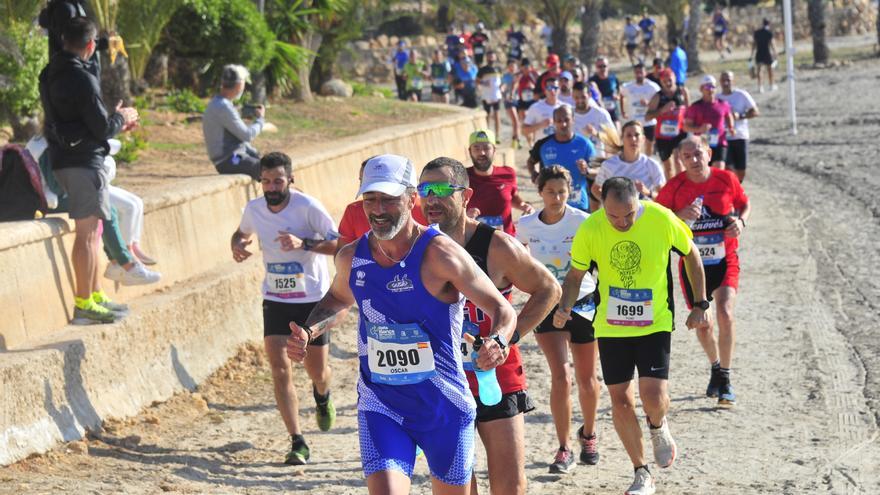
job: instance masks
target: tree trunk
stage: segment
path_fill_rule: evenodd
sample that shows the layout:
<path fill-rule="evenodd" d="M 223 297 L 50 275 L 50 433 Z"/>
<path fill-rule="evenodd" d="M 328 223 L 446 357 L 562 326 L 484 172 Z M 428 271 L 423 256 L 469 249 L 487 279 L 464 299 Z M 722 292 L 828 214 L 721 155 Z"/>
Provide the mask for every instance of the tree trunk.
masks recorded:
<path fill-rule="evenodd" d="M 116 107 L 116 104 L 121 100 L 127 105 L 131 105 L 132 101 L 130 87 L 131 82 L 129 68 L 127 60 L 118 53 L 115 62 L 111 64 L 110 58 L 106 51 L 100 53 L 101 73 L 101 83 L 102 97 L 109 111 Z"/>
<path fill-rule="evenodd" d="M 598 55 L 598 48 L 601 20 L 600 11 L 602 2 L 599 0 L 585 0 L 583 6 L 583 10 L 581 14 L 581 29 L 579 53 L 579 58 L 587 67 L 591 67 L 593 62 Z"/>
<path fill-rule="evenodd" d="M 562 23 L 562 25 L 552 25 L 552 34 L 551 32 L 552 47 L 551 51 L 556 54 L 562 57 L 568 53 L 568 41 L 567 22 Z"/>
<path fill-rule="evenodd" d="M 699 58 L 699 42 L 701 18 L 703 13 L 701 9 L 702 5 L 702 0 L 689 0 L 689 20 L 686 34 L 687 40 L 685 48 L 688 59 L 688 72 L 699 73 L 703 72 Z"/>
<path fill-rule="evenodd" d="M 333 70 L 336 62 L 335 58 L 339 51 L 335 45 L 338 34 L 331 31 L 323 36 L 320 49 L 318 51 L 313 63 L 310 75 L 310 83 L 312 91 L 319 91 L 324 82 L 330 80 L 333 76 Z"/>
<path fill-rule="evenodd" d="M 314 100 L 314 96 L 311 90 L 310 83 L 310 78 L 311 68 L 314 61 L 314 56 L 311 56 L 306 64 L 297 70 L 298 81 L 294 88 L 291 92 L 291 96 L 297 101 L 304 102 L 310 102 Z M 305 47 L 314 53 L 317 53 L 321 45 L 322 38 L 320 34 L 313 32 L 303 34 L 302 39 L 292 41 L 292 43 Z"/>
<path fill-rule="evenodd" d="M 666 37 L 667 45 L 671 45 L 674 38 L 678 38 L 681 43 L 681 31 L 682 29 L 676 17 L 667 15 L 667 30 Z M 664 48 L 656 44 L 657 42 L 657 37 L 655 34 L 655 40 L 654 51 L 663 52 Z"/>
<path fill-rule="evenodd" d="M 826 27 L 825 16 L 826 0 L 808 0 L 808 15 L 813 43 L 813 54 L 814 64 L 824 64 L 828 63 L 830 56 L 830 51 L 826 42 Z"/>
<path fill-rule="evenodd" d="M 12 138 L 12 142 L 25 143 L 29 141 L 32 137 L 41 131 L 41 124 L 40 119 L 36 116 L 13 116 L 9 118 L 13 133 Z"/>

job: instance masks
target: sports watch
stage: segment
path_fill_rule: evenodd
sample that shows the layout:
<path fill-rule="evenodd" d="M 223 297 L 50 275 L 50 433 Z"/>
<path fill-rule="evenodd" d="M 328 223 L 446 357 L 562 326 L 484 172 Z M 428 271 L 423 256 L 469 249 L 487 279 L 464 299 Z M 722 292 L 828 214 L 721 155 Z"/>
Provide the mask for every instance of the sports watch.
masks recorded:
<path fill-rule="evenodd" d="M 508 342 L 506 338 L 502 335 L 497 333 L 492 335 L 488 338 L 490 338 L 496 342 L 502 350 L 506 349 L 508 346 Z"/>
<path fill-rule="evenodd" d="M 710 308 L 710 304 L 709 302 L 705 300 L 700 300 L 702 301 L 696 301 L 693 303 L 693 307 L 699 308 L 703 310 L 704 311 L 708 310 Z"/>

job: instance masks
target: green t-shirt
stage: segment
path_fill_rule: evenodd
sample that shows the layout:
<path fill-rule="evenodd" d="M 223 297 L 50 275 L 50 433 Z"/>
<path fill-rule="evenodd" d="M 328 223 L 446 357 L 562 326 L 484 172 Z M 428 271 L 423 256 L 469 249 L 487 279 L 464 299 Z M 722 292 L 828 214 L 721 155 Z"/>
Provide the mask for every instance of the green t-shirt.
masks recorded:
<path fill-rule="evenodd" d="M 424 62 L 419 61 L 417 62 L 408 62 L 404 68 L 404 73 L 407 77 L 406 86 L 408 90 L 422 90 L 424 83 L 424 72 L 427 66 Z"/>
<path fill-rule="evenodd" d="M 670 266 L 670 251 L 674 249 L 682 255 L 690 253 L 692 233 L 685 223 L 670 210 L 653 202 L 641 201 L 641 214 L 626 233 L 615 229 L 601 209 L 584 221 L 578 230 L 573 241 L 571 266 L 586 272 L 594 262 L 598 268 L 598 288 L 600 299 L 593 324 L 596 337 L 637 337 L 664 331 L 671 332 L 673 328 L 673 290 Z"/>

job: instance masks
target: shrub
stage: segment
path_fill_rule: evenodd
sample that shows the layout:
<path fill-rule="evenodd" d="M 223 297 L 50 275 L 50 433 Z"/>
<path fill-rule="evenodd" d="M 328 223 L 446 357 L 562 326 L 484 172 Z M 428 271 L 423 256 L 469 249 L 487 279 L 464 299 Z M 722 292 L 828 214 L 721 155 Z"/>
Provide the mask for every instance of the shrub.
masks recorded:
<path fill-rule="evenodd" d="M 374 96 L 374 94 L 378 93 L 382 94 L 385 98 L 393 98 L 393 91 L 389 88 L 382 87 L 356 81 L 349 81 L 352 87 L 354 96 Z"/>
<path fill-rule="evenodd" d="M 175 111 L 181 113 L 204 113 L 206 108 L 206 102 L 189 89 L 173 90 L 166 98 L 166 105 Z"/>
<path fill-rule="evenodd" d="M 27 117 L 40 114 L 41 106 L 38 84 L 39 74 L 48 61 L 47 40 L 38 29 L 27 23 L 12 21 L 2 34 L 16 50 L 0 50 L 0 119 L 14 120 L 20 117 Z"/>
<path fill-rule="evenodd" d="M 137 130 L 121 134 L 118 137 L 122 145 L 119 151 L 114 157 L 118 162 L 131 164 L 136 160 L 141 152 L 147 148 L 147 142 L 145 134 L 143 130 Z"/>

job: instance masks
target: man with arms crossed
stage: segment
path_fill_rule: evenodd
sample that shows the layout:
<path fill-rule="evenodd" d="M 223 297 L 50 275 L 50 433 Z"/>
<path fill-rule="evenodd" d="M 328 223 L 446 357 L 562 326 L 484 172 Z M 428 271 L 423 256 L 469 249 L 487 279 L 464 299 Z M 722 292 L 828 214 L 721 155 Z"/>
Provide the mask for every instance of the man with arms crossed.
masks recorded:
<path fill-rule="evenodd" d="M 670 251 L 675 250 L 685 258 L 686 269 L 697 299 L 686 323 L 689 328 L 705 328 L 709 323 L 702 262 L 687 225 L 669 210 L 650 201 L 640 200 L 633 181 L 616 176 L 605 182 L 602 189 L 603 209 L 590 216 L 579 228 L 572 245 L 571 267 L 563 283 L 563 294 L 554 317 L 554 325 L 560 329 L 572 318 L 570 313 L 578 297 L 583 277 L 594 266 L 598 268 L 599 301 L 593 324 L 598 344 L 603 375 L 612 403 L 612 415 L 615 428 L 634 466 L 634 481 L 625 493 L 631 495 L 649 495 L 655 492 L 654 481 L 645 461 L 641 430 L 636 413 L 632 370 L 638 369 L 638 387 L 653 445 L 655 460 L 661 469 L 671 466 L 677 454 L 676 444 L 670 433 L 666 417 L 669 406 L 667 390 L 671 336 L 673 328 L 672 286 L 670 282 Z"/>

